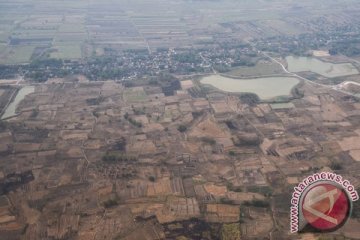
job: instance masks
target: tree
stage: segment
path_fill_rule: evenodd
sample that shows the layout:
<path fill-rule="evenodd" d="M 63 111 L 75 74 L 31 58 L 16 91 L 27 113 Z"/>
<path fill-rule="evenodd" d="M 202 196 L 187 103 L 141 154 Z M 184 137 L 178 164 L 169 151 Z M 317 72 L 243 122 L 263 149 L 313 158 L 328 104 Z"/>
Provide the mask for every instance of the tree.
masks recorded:
<path fill-rule="evenodd" d="M 338 162 L 332 162 L 330 166 L 331 169 L 334 170 L 341 170 L 343 168 L 341 164 Z"/>
<path fill-rule="evenodd" d="M 215 145 L 216 144 L 216 140 L 212 139 L 214 138 L 206 137 L 202 137 L 201 140 L 205 143 L 209 144 L 210 145 Z"/>
<path fill-rule="evenodd" d="M 127 143 L 125 138 L 123 137 L 121 137 L 115 144 L 114 148 L 115 150 L 124 151 L 126 150 L 126 145 Z"/>
<path fill-rule="evenodd" d="M 357 201 L 353 202 L 353 209 L 351 217 L 357 219 L 359 219 L 360 217 L 360 201 Z M 360 188 L 358 188 L 357 190 L 358 194 L 360 192 Z"/>
<path fill-rule="evenodd" d="M 262 208 L 268 208 L 270 207 L 270 203 L 268 201 L 262 200 L 254 200 L 250 201 L 244 201 L 243 205 L 244 204 L 246 206 L 252 206 Z"/>
<path fill-rule="evenodd" d="M 110 208 L 118 205 L 119 204 L 117 199 L 110 199 L 108 200 L 104 202 L 103 201 L 103 206 L 106 208 Z"/>
<path fill-rule="evenodd" d="M 231 150 L 230 152 L 229 150 L 229 155 L 231 156 L 235 156 L 237 154 L 235 152 Z"/>
<path fill-rule="evenodd" d="M 4 121 L 0 120 L 0 131 L 6 130 L 7 128 L 7 123 Z"/>
<path fill-rule="evenodd" d="M 178 131 L 183 133 L 183 132 L 187 131 L 187 127 L 183 125 L 180 125 L 180 127 L 179 125 L 177 129 Z"/>
<path fill-rule="evenodd" d="M 251 106 L 254 106 L 260 102 L 260 100 L 258 96 L 256 94 L 252 93 L 244 93 L 242 94 L 241 94 L 239 98 L 240 98 L 241 102 L 242 102 Z"/>

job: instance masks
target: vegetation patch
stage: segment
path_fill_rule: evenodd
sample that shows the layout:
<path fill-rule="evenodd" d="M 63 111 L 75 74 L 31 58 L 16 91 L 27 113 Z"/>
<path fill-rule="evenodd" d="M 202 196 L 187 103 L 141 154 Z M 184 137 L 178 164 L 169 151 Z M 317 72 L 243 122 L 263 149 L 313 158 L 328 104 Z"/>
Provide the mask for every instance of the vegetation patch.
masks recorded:
<path fill-rule="evenodd" d="M 230 191 L 235 192 L 241 192 L 243 191 L 241 187 L 239 186 L 234 186 L 230 181 L 227 185 L 227 189 Z"/>
<path fill-rule="evenodd" d="M 124 154 L 119 155 L 115 154 L 108 153 L 102 157 L 102 161 L 108 163 L 118 163 L 133 162 L 137 161 L 137 158 L 133 156 Z"/>
<path fill-rule="evenodd" d="M 233 223 L 231 224 L 223 224 L 222 228 L 221 229 L 221 240 L 240 240 L 241 238 L 240 226 L 239 223 Z"/>
<path fill-rule="evenodd" d="M 60 59 L 78 59 L 82 58 L 82 54 L 81 47 L 80 45 L 61 45 L 55 47 L 55 51 L 53 51 L 50 55 L 51 58 Z"/>
<path fill-rule="evenodd" d="M 210 145 L 215 145 L 216 144 L 216 140 L 212 138 L 208 137 L 202 137 L 201 140 L 203 142 Z"/>
<path fill-rule="evenodd" d="M 119 200 L 117 196 L 112 196 L 111 198 L 103 202 L 102 204 L 105 208 L 109 208 L 114 207 L 118 205 L 119 205 Z"/>
<path fill-rule="evenodd" d="M 352 212 L 351 217 L 355 219 L 359 219 L 360 217 L 360 201 L 356 201 L 354 202 L 353 203 L 353 208 Z M 358 194 L 360 192 L 360 188 L 358 188 L 357 190 Z"/>
<path fill-rule="evenodd" d="M 260 98 L 256 94 L 252 93 L 242 93 L 244 94 L 240 94 L 239 99 L 240 99 L 242 103 L 247 104 L 250 106 L 254 106 L 260 102 Z"/>
<path fill-rule="evenodd" d="M 183 133 L 183 132 L 187 131 L 187 127 L 184 125 L 180 125 L 180 127 L 179 125 L 177 129 L 178 131 Z"/>
<path fill-rule="evenodd" d="M 128 113 L 126 113 L 124 117 L 125 119 L 129 121 L 129 123 L 130 123 L 134 126 L 140 128 L 142 127 L 142 123 L 135 120 L 130 117 Z"/>
<path fill-rule="evenodd" d="M 262 195 L 266 196 L 271 196 L 273 191 L 272 190 L 269 186 L 251 186 L 247 187 L 247 189 L 249 192 L 264 194 Z"/>
<path fill-rule="evenodd" d="M 338 162 L 334 161 L 330 164 L 330 167 L 331 169 L 336 171 L 341 170 L 343 169 L 342 164 Z"/>
<path fill-rule="evenodd" d="M 255 66 L 245 66 L 233 68 L 232 70 L 226 73 L 226 74 L 238 77 L 243 77 L 260 76 L 264 76 L 280 74 L 284 73 L 280 65 L 276 63 L 270 62 L 259 61 Z"/>
<path fill-rule="evenodd" d="M 17 46 L 15 47 L 9 47 L 4 50 L 0 59 L 0 64 L 19 64 L 26 63 L 30 62 L 30 60 L 35 48 L 35 46 Z"/>
<path fill-rule="evenodd" d="M 250 201 L 244 201 L 243 205 L 246 206 L 250 206 L 262 208 L 270 208 L 270 204 L 269 201 L 265 200 L 254 200 Z"/>

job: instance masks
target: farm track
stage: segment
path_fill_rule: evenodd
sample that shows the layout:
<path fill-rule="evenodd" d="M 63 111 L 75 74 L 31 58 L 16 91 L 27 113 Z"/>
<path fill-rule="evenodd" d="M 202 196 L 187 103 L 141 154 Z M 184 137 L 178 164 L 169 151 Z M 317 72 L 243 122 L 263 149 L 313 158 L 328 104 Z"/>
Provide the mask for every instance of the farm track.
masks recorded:
<path fill-rule="evenodd" d="M 86 153 L 85 152 L 84 145 L 85 147 L 85 141 L 83 141 L 81 147 L 81 151 L 86 162 L 86 166 L 84 168 L 82 179 L 82 181 L 86 181 L 88 169 L 91 163 L 90 162 L 87 157 Z M 92 114 L 94 118 L 94 123 L 91 129 L 91 132 L 88 134 L 92 134 L 94 130 L 97 123 L 97 118 L 92 112 Z M 98 96 L 98 97 L 101 96 L 101 91 L 99 91 Z"/>

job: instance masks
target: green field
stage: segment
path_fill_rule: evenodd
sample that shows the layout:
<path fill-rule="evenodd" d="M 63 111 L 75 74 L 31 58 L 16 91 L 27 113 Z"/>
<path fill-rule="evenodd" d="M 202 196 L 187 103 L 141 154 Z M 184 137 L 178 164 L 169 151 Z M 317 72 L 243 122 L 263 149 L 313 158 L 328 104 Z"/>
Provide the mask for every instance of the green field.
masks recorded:
<path fill-rule="evenodd" d="M 240 224 L 236 223 L 231 223 L 233 224 L 223 224 L 221 231 L 221 239 L 224 240 L 240 240 L 241 238 Z"/>
<path fill-rule="evenodd" d="M 281 20 L 268 20 L 264 21 L 261 21 L 261 25 L 262 23 L 265 27 L 267 26 L 280 32 L 284 34 L 285 35 L 294 35 L 304 33 L 305 31 L 291 24 Z"/>
<path fill-rule="evenodd" d="M 7 32 L 1 32 L 0 30 L 0 43 L 6 43 L 8 40 L 10 34 Z"/>
<path fill-rule="evenodd" d="M 53 35 L 55 34 L 57 30 L 56 28 L 52 29 L 22 29 L 18 28 L 14 30 L 12 34 L 15 35 L 35 35 L 33 36 L 40 35 Z"/>
<path fill-rule="evenodd" d="M 65 23 L 67 24 L 62 24 L 59 28 L 54 40 L 54 45 L 57 46 L 70 46 L 68 45 L 75 46 L 81 46 L 83 42 L 87 39 L 87 35 L 86 30 L 83 24 L 76 24 Z M 76 50 L 74 55 L 72 58 L 79 58 L 79 52 L 80 51 Z M 64 52 L 67 52 L 66 48 Z M 77 55 L 77 57 L 73 57 L 76 55 Z"/>
<path fill-rule="evenodd" d="M 258 62 L 256 66 L 252 67 L 238 67 L 233 69 L 229 72 L 226 73 L 226 74 L 238 77 L 260 76 L 273 75 L 278 74 L 282 74 L 284 73 L 282 69 L 278 64 L 270 62 Z"/>
<path fill-rule="evenodd" d="M 7 47 L 1 52 L 0 56 L 0 64 L 17 64 L 28 63 L 34 51 L 35 47 L 36 46 L 18 46 L 14 47 Z"/>
<path fill-rule="evenodd" d="M 77 44 L 78 45 L 59 45 L 52 48 L 56 50 L 57 51 L 52 52 L 50 56 L 51 58 L 62 59 L 78 59 L 82 58 L 82 53 L 81 46 Z"/>
<path fill-rule="evenodd" d="M 146 93 L 142 90 L 137 90 L 129 89 L 125 91 L 124 94 L 125 99 L 129 102 L 135 102 L 133 103 L 140 102 L 144 102 L 148 100 Z"/>
<path fill-rule="evenodd" d="M 6 45 L 2 44 L 0 44 L 0 54 L 2 54 L 3 50 L 4 52 L 7 47 Z"/>
<path fill-rule="evenodd" d="M 58 32 L 63 33 L 69 32 L 74 33 L 84 32 L 86 31 L 84 25 L 82 24 L 72 24 L 66 23 L 68 24 L 63 24 L 59 26 Z"/>
<path fill-rule="evenodd" d="M 71 43 L 72 44 L 77 42 L 77 44 L 81 44 L 83 41 L 87 39 L 87 35 L 84 33 L 71 33 L 73 34 L 68 33 L 64 33 L 62 34 L 57 34 L 55 38 L 54 44 L 57 45 L 70 45 L 67 43 Z"/>

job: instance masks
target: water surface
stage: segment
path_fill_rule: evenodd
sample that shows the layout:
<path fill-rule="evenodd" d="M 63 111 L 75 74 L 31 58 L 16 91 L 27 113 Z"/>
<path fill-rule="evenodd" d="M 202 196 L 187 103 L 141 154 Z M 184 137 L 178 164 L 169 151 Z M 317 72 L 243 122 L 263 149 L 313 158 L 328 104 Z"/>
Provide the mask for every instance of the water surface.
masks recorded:
<path fill-rule="evenodd" d="M 315 58 L 311 57 L 299 57 L 287 56 L 286 60 L 288 64 L 288 70 L 291 72 L 295 72 L 310 71 L 321 75 L 330 78 L 344 76 L 359 74 L 358 70 L 350 63 L 333 63 L 325 62 Z"/>
<path fill-rule="evenodd" d="M 203 78 L 199 81 L 203 84 L 208 84 L 223 91 L 236 93 L 249 92 L 257 94 L 261 99 L 269 99 L 280 96 L 285 96 L 290 95 L 291 89 L 299 83 L 299 79 L 292 77 L 268 77 L 258 78 L 238 79 L 230 78 L 218 75 L 211 75 Z"/>
<path fill-rule="evenodd" d="M 22 88 L 21 88 L 17 94 L 14 100 L 9 104 L 4 113 L 1 117 L 1 119 L 6 119 L 4 118 L 12 117 L 16 115 L 16 109 L 18 105 L 26 96 L 27 95 L 34 92 L 35 91 L 35 87 L 33 86 L 26 86 Z"/>

